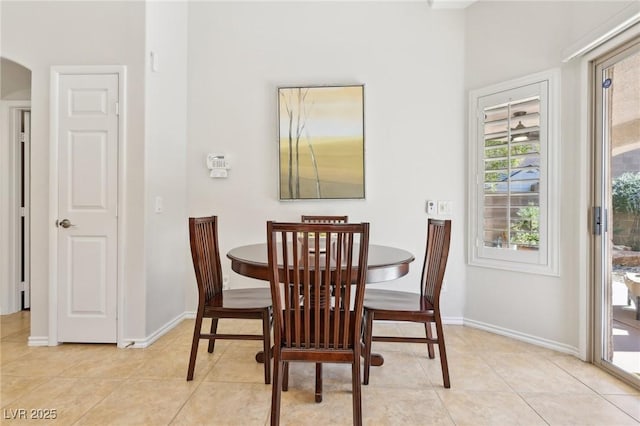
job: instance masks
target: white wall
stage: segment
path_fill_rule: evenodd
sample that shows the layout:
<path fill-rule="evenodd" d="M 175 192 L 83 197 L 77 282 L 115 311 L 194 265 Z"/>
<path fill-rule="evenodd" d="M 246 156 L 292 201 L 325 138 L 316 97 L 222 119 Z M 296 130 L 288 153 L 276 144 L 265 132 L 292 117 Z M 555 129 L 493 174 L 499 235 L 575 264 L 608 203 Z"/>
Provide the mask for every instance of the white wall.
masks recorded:
<path fill-rule="evenodd" d="M 193 2 L 189 7 L 189 78 L 188 211 L 191 216 L 218 214 L 223 268 L 230 277 L 232 287 L 268 285 L 232 273 L 225 253 L 234 246 L 266 241 L 266 220 L 298 220 L 301 213 L 349 214 L 350 220 L 371 222 L 371 242 L 402 247 L 414 253 L 417 259 L 408 276 L 393 284 L 399 289 L 418 291 L 421 262 L 424 255 L 426 227 L 425 199 L 451 200 L 454 204 L 452 246 L 445 280 L 447 291 L 443 296 L 444 316 L 460 319 L 463 313 L 465 271 L 464 260 L 464 151 L 464 11 L 432 11 L 426 3 L 336 3 L 332 2 L 236 3 Z M 278 198 L 277 115 L 277 86 L 319 84 L 365 83 L 365 152 L 366 200 L 279 202 Z M 229 179 L 209 179 L 204 161 L 207 152 L 222 152 L 230 157 Z M 187 301 L 192 310 L 197 301 L 193 290 Z"/>
<path fill-rule="evenodd" d="M 584 243 L 588 230 L 586 225 L 587 205 L 584 195 L 589 193 L 589 182 L 584 172 L 587 168 L 584 142 L 580 138 L 580 69 L 577 63 L 562 64 L 563 51 L 632 2 L 499 2 L 484 1 L 473 4 L 467 11 L 465 46 L 465 87 L 470 90 L 555 67 L 562 69 L 562 83 L 560 162 L 561 202 L 560 209 L 560 277 L 552 277 L 522 274 L 475 267 L 468 267 L 467 276 L 465 318 L 472 323 L 529 338 L 578 354 L 581 344 L 580 327 L 585 318 L 578 310 L 579 296 L 587 291 L 585 264 L 588 253 Z"/>
<path fill-rule="evenodd" d="M 45 2 L 1 1 L 1 51 L 3 56 L 31 69 L 32 79 L 31 224 L 32 239 L 31 250 L 31 336 L 37 339 L 48 336 L 49 233 L 53 225 L 49 220 L 49 113 L 50 67 L 55 65 L 120 64 L 127 65 L 128 84 L 127 99 L 128 106 L 127 121 L 127 208 L 126 213 L 125 306 L 126 336 L 134 338 L 145 336 L 143 307 L 145 303 L 144 284 L 144 141 L 144 51 L 145 31 L 144 20 L 145 4 L 140 2 Z"/>
<path fill-rule="evenodd" d="M 5 58 L 0 58 L 0 99 L 5 100 L 27 100 L 31 99 L 31 71 L 22 66 Z"/>
<path fill-rule="evenodd" d="M 188 243 L 186 177 L 187 127 L 187 2 L 157 2 L 147 2 L 146 15 L 146 99 L 145 202 L 146 292 L 146 336 L 150 335 L 185 312 L 185 286 L 186 256 L 189 252 Z M 158 68 L 155 72 L 150 69 L 150 51 L 155 53 Z M 163 211 L 157 214 L 154 209 L 156 197 L 162 197 Z"/>
<path fill-rule="evenodd" d="M 16 291 L 15 286 L 10 284 L 13 259 L 12 255 L 14 246 L 10 224 L 11 220 L 11 216 L 10 212 L 13 204 L 13 192 L 11 175 L 13 170 L 13 164 L 10 146 L 12 130 L 11 120 L 12 121 L 10 108 L 0 98 L 0 213 L 0 314 L 15 313 L 15 295 Z"/>

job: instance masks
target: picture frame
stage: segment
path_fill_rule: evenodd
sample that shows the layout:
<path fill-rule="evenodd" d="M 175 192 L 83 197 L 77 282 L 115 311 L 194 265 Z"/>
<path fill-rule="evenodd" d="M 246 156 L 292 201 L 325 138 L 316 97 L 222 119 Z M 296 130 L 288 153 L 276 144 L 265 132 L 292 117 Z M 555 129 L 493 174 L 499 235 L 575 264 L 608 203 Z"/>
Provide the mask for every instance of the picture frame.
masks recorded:
<path fill-rule="evenodd" d="M 278 136 L 279 170 L 279 200 L 342 199 L 365 199 L 365 170 L 364 161 L 365 143 L 364 120 L 364 85 L 337 85 L 335 86 L 302 86 L 278 88 Z"/>

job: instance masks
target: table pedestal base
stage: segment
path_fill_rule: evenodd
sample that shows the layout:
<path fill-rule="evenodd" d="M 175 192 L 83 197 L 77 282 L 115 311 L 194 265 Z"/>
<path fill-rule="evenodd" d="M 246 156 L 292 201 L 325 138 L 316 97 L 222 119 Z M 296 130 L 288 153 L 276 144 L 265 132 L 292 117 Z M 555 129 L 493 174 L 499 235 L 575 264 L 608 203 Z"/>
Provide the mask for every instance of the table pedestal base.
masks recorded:
<path fill-rule="evenodd" d="M 382 355 L 381 354 L 373 353 L 371 355 L 371 366 L 382 366 L 384 363 L 384 359 Z"/>

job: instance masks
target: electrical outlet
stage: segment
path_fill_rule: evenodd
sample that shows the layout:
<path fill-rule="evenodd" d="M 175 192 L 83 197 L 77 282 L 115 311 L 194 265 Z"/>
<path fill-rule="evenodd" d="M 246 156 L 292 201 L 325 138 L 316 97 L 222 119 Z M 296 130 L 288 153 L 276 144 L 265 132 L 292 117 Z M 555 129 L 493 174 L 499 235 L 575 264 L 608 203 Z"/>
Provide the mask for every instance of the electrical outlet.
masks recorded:
<path fill-rule="evenodd" d="M 155 205 L 154 209 L 155 213 L 162 213 L 163 211 L 163 198 L 159 196 L 156 196 L 155 199 Z"/>
<path fill-rule="evenodd" d="M 230 289 L 229 278 L 228 276 L 223 276 L 223 290 L 228 290 Z"/>

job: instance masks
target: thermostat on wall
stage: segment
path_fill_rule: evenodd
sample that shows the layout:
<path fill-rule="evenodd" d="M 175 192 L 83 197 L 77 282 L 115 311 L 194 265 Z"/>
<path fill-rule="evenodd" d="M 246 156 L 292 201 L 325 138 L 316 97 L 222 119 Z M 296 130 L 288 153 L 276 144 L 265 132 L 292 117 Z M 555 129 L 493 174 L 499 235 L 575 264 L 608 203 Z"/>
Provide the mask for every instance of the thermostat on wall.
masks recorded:
<path fill-rule="evenodd" d="M 228 176 L 229 163 L 225 160 L 225 156 L 221 154 L 208 154 L 207 159 L 207 168 L 210 169 L 210 178 L 227 178 Z"/>

